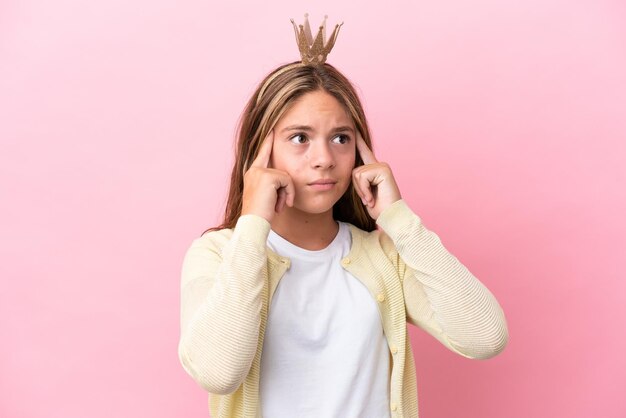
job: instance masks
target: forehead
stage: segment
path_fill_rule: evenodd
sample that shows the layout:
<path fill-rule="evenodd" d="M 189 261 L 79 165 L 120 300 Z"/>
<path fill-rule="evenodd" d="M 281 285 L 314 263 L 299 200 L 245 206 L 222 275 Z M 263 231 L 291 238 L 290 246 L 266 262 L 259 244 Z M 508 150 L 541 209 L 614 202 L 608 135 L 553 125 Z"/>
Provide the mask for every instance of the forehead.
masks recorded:
<path fill-rule="evenodd" d="M 310 125 L 318 125 L 322 126 L 339 124 L 353 126 L 352 119 L 346 110 L 337 99 L 328 93 L 322 90 L 307 93 L 296 100 L 282 116 L 277 123 L 277 128 L 295 123 Z"/>

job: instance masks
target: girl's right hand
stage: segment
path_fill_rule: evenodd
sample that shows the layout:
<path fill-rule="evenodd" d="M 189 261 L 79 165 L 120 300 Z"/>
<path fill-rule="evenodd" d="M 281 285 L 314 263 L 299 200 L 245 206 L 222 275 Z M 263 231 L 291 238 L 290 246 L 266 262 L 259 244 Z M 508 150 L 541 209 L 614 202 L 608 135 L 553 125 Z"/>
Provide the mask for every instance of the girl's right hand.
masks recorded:
<path fill-rule="evenodd" d="M 249 214 L 254 214 L 262 217 L 271 223 L 276 213 L 281 212 L 285 204 L 291 208 L 294 202 L 295 192 L 293 182 L 289 174 L 284 171 L 275 169 L 269 167 L 270 158 L 272 150 L 274 134 L 272 129 L 261 146 L 257 156 L 247 171 L 244 175 L 244 187 L 242 201 L 242 215 Z"/>

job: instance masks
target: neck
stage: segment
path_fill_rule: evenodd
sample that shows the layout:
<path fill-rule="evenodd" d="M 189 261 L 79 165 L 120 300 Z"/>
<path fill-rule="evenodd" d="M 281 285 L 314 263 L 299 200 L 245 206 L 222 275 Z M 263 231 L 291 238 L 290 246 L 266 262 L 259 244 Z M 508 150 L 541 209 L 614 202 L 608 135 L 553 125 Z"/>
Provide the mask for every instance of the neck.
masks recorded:
<path fill-rule="evenodd" d="M 324 249 L 331 243 L 338 233 L 339 225 L 333 218 L 332 209 L 324 213 L 318 214 L 312 214 L 301 211 L 297 209 L 285 206 L 282 212 L 276 215 L 271 223 L 271 227 L 274 232 L 293 244 L 301 248 L 314 251 Z"/>

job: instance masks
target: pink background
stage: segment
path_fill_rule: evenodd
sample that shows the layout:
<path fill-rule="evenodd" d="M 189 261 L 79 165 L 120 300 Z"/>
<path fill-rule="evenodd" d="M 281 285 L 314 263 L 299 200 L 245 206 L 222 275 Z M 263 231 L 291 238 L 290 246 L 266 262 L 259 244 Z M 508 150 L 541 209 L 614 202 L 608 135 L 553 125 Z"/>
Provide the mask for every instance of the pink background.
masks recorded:
<path fill-rule="evenodd" d="M 420 410 L 422 418 L 625 417 L 626 286 L 622 272 L 626 245 L 626 169 L 626 8 L 622 1 L 500 0 L 377 3 L 323 1 L 227 2 L 156 0 L 150 1 L 4 0 L 0 5 L 0 233 L 0 416 L 10 418 L 207 417 L 206 393 L 185 374 L 177 359 L 180 266 L 185 249 L 204 229 L 219 222 L 231 162 L 233 132 L 244 103 L 264 74 L 279 64 L 298 58 L 290 17 L 301 21 L 303 12 L 309 11 L 314 27 L 327 12 L 330 24 L 345 21 L 329 61 L 345 72 L 358 87 L 370 119 L 378 158 L 390 163 L 406 200 L 445 244 L 496 295 L 507 315 L 511 341 L 502 355 L 487 361 L 472 361 L 453 354 L 423 332 L 411 326 L 419 383 Z"/>

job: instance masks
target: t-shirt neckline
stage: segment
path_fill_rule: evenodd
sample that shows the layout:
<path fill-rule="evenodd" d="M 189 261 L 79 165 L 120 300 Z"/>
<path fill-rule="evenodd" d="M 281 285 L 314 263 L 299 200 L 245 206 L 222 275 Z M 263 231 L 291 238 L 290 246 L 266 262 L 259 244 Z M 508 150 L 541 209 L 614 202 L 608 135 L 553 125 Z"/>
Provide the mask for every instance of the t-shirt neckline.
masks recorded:
<path fill-rule="evenodd" d="M 345 223 L 340 221 L 336 221 L 339 226 L 338 231 L 336 235 L 326 248 L 318 250 L 308 250 L 298 246 L 290 242 L 272 230 L 270 230 L 268 237 L 268 241 L 276 247 L 277 252 L 285 256 L 296 256 L 306 258 L 313 258 L 317 259 L 327 257 L 331 255 L 336 251 L 341 249 L 341 243 L 344 238 L 345 234 L 349 232 Z"/>

